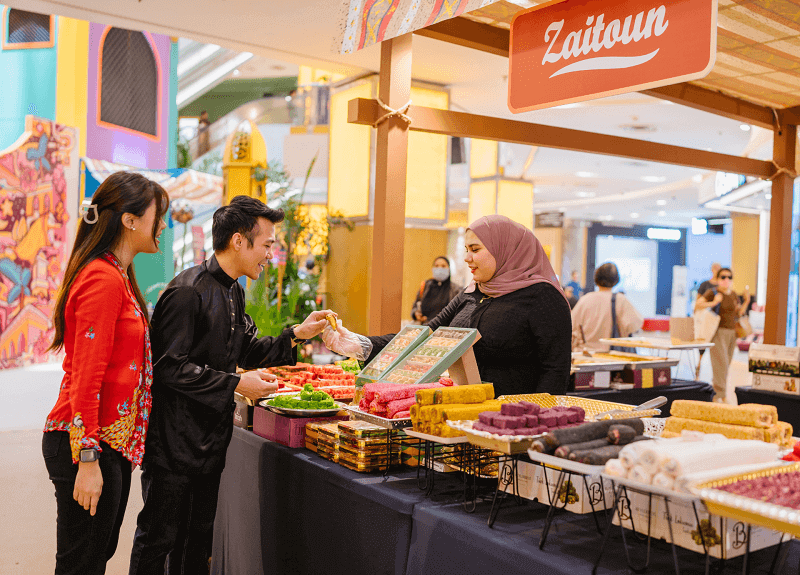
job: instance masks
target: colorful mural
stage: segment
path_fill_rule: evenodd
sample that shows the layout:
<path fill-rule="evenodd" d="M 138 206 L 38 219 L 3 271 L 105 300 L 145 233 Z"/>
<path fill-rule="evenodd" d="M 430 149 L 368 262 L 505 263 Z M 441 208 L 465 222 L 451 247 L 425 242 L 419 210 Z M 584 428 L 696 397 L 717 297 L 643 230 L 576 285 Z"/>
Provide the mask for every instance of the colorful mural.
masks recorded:
<path fill-rule="evenodd" d="M 54 360 L 53 354 L 47 351 L 53 336 L 51 317 L 57 291 L 61 282 L 69 253 L 77 201 L 77 183 L 70 173 L 77 172 L 77 135 L 75 130 L 38 117 L 26 116 L 26 132 L 12 146 L 0 153 L 0 368 L 17 367 Z"/>

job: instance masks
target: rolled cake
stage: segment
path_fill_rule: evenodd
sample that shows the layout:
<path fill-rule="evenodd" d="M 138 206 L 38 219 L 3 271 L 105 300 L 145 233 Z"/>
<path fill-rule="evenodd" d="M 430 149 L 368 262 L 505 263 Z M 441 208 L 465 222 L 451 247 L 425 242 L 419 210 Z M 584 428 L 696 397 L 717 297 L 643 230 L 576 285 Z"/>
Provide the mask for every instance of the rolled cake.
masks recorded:
<path fill-rule="evenodd" d="M 723 440 L 725 441 L 699 442 L 692 446 L 673 445 L 668 449 L 669 455 L 661 467 L 661 472 L 675 478 L 688 474 L 728 467 L 733 461 L 742 464 L 755 464 L 776 460 L 779 446 L 758 440 Z"/>
<path fill-rule="evenodd" d="M 727 404 L 688 400 L 675 400 L 670 409 L 671 416 L 727 424 L 763 428 L 767 428 L 778 421 L 776 407 L 754 404 L 747 404 L 735 406 Z"/>
<path fill-rule="evenodd" d="M 482 403 L 487 399 L 483 385 L 465 385 L 463 386 L 456 386 L 435 390 L 433 400 L 433 404 L 477 404 Z"/>
<path fill-rule="evenodd" d="M 675 487 L 675 482 L 673 478 L 663 473 L 659 473 L 652 477 L 652 484 L 657 487 L 667 490 L 671 490 Z"/>

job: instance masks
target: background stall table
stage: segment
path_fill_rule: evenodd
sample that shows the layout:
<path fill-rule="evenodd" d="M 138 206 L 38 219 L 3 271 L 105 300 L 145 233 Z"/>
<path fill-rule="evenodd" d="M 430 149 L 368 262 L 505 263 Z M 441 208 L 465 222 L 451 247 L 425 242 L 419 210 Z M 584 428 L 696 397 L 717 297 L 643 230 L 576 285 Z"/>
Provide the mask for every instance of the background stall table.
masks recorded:
<path fill-rule="evenodd" d="M 756 403 L 776 406 L 780 420 L 788 423 L 792 425 L 794 429 L 793 435 L 800 433 L 800 396 L 783 393 L 754 389 L 748 386 L 735 388 L 737 399 L 739 405 L 746 403 Z"/>
<path fill-rule="evenodd" d="M 668 386 L 622 390 L 609 389 L 594 389 L 574 391 L 567 393 L 570 395 L 633 405 L 638 405 L 656 397 L 666 396 L 669 402 L 660 408 L 662 417 L 670 416 L 670 410 L 673 400 L 680 399 L 706 401 L 711 401 L 713 394 L 713 388 L 710 384 L 697 381 L 673 380 L 672 384 Z"/>

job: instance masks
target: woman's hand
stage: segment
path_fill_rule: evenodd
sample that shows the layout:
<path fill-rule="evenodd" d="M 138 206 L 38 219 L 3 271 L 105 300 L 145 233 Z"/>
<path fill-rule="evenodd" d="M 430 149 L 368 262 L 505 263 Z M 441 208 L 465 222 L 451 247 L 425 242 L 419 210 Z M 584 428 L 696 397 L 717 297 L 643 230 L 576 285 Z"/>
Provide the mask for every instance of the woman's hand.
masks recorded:
<path fill-rule="evenodd" d="M 423 322 L 427 321 L 427 317 L 422 315 L 420 311 L 415 311 L 414 316 L 415 320 L 421 322 L 425 323 Z"/>
<path fill-rule="evenodd" d="M 95 515 L 98 502 L 102 492 L 103 481 L 102 474 L 98 460 L 91 462 L 80 462 L 73 492 L 73 498 L 85 509 L 89 511 L 91 516 Z"/>

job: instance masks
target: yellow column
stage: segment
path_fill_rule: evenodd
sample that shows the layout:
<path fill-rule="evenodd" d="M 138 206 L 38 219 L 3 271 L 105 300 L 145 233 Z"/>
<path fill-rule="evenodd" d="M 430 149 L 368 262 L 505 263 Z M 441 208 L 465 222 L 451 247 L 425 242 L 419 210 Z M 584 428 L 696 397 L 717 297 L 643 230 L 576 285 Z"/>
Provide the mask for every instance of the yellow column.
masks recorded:
<path fill-rule="evenodd" d="M 756 290 L 758 273 L 759 253 L 759 216 L 735 215 L 732 218 L 732 259 L 731 264 L 734 276 L 733 289 L 740 295 L 744 290 L 748 285 L 752 295 Z"/>
<path fill-rule="evenodd" d="M 79 155 L 83 158 L 86 154 L 86 139 L 88 88 L 88 58 L 89 22 L 58 16 L 57 59 L 56 102 L 56 123 L 76 127 L 79 133 Z"/>

